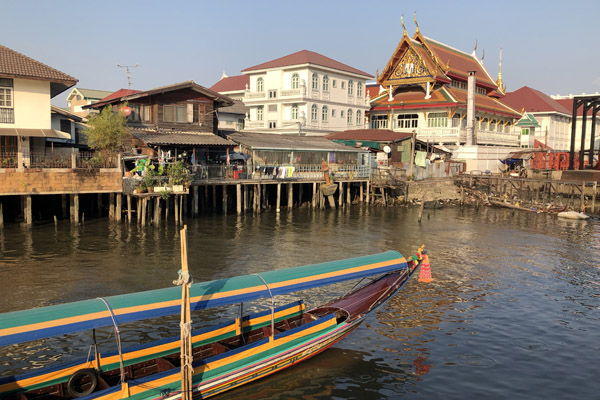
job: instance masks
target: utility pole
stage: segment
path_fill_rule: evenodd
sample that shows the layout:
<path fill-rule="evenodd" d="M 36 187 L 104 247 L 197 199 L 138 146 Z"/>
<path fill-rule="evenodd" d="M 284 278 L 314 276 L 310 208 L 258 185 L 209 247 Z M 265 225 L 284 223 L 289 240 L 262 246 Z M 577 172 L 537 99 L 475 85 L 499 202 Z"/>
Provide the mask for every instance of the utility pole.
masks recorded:
<path fill-rule="evenodd" d="M 128 88 L 131 88 L 131 75 L 130 68 L 133 68 L 141 66 L 139 64 L 131 65 L 123 65 L 117 64 L 116 66 L 120 68 L 125 68 L 126 72 L 127 81 L 128 85 Z"/>

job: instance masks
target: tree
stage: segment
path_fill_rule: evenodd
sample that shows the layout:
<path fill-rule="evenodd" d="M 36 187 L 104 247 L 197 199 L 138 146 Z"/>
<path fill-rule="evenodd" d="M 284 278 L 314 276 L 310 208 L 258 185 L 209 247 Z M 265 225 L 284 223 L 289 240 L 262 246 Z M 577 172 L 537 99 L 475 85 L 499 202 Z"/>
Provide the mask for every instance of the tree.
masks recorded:
<path fill-rule="evenodd" d="M 93 115 L 89 120 L 85 132 L 88 138 L 88 143 L 89 147 L 99 152 L 102 157 L 107 157 L 109 154 L 121 151 L 123 149 L 124 139 L 128 132 L 127 128 L 125 124 L 126 118 L 123 112 L 113 112 L 112 107 L 108 106 L 103 108 L 99 114 Z"/>

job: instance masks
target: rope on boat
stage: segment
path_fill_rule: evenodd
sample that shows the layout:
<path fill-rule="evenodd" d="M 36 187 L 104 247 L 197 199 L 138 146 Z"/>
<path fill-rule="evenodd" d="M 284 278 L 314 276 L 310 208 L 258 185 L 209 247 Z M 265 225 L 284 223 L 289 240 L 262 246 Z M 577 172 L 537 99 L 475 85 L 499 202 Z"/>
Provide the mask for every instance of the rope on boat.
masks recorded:
<path fill-rule="evenodd" d="M 115 332 L 115 336 L 117 344 L 118 352 L 119 352 L 120 364 L 121 384 L 125 383 L 125 375 L 121 344 L 120 333 L 113 311 L 107 300 L 101 297 L 97 298 L 102 301 L 106 306 L 111 316 Z"/>
<path fill-rule="evenodd" d="M 184 272 L 183 273 L 181 269 L 178 272 L 178 279 L 172 282 L 175 286 L 176 285 L 180 286 L 184 284 L 185 284 L 189 285 L 193 283 L 193 280 L 190 273 L 188 272 Z"/>
<path fill-rule="evenodd" d="M 254 275 L 258 276 L 259 277 L 267 288 L 268 291 L 271 298 L 271 335 L 274 339 L 275 332 L 274 327 L 274 310 L 275 308 L 274 297 L 268 284 L 265 280 L 260 274 L 256 273 Z"/>

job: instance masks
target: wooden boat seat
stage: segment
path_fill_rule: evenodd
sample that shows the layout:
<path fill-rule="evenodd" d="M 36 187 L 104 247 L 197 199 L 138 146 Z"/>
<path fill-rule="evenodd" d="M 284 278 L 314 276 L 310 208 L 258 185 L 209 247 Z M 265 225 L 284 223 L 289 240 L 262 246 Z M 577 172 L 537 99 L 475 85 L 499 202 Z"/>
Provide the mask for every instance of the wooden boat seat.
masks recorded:
<path fill-rule="evenodd" d="M 214 355 L 216 355 L 224 353 L 228 351 L 234 347 L 223 343 L 216 342 L 211 344 Z"/>

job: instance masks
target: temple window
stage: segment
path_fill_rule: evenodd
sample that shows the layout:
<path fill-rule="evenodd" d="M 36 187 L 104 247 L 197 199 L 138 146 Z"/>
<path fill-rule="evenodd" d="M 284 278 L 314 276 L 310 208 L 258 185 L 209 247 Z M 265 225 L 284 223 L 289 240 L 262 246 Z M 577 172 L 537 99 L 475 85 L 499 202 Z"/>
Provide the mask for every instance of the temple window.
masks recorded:
<path fill-rule="evenodd" d="M 291 119 L 298 119 L 298 105 L 296 104 L 294 104 L 291 109 Z"/>
<path fill-rule="evenodd" d="M 360 97 L 363 95 L 363 86 L 361 82 L 358 82 L 357 85 L 357 96 Z"/>
<path fill-rule="evenodd" d="M 416 114 L 401 114 L 397 116 L 397 128 L 404 129 L 413 128 L 417 128 L 418 126 L 418 115 Z"/>
<path fill-rule="evenodd" d="M 352 124 L 353 118 L 353 113 L 352 109 L 348 109 L 347 114 L 347 122 L 348 124 Z"/>
<path fill-rule="evenodd" d="M 430 128 L 446 127 L 448 126 L 448 122 L 447 113 L 443 112 L 439 112 L 437 113 L 429 113 L 428 115 L 427 122 L 427 126 Z"/>
<path fill-rule="evenodd" d="M 357 110 L 356 117 L 356 123 L 357 125 L 361 125 L 363 124 L 362 119 L 362 115 L 361 110 Z"/>
<path fill-rule="evenodd" d="M 376 129 L 388 129 L 388 119 L 387 115 L 373 115 L 371 118 L 371 128 Z"/>

